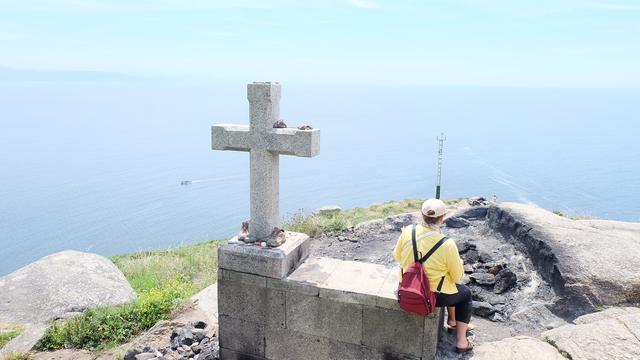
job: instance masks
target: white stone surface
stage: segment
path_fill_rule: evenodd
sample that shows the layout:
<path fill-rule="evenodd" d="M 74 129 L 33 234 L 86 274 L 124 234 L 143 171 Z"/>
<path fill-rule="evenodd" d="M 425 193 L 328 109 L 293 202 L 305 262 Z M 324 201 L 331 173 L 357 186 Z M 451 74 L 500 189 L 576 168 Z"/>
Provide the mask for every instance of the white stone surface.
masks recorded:
<path fill-rule="evenodd" d="M 397 299 L 395 292 L 398 285 L 398 268 L 388 268 L 382 265 L 353 261 L 347 261 L 329 258 L 315 257 L 309 259 L 288 277 L 286 281 L 317 286 L 319 290 L 319 296 L 337 301 L 348 302 L 391 309 L 399 310 Z"/>
<path fill-rule="evenodd" d="M 559 350 L 565 352 L 572 359 L 598 360 L 603 359 L 638 359 L 640 355 L 640 313 L 624 310 L 620 312 L 612 310 L 601 312 L 594 316 L 584 318 L 576 325 L 569 324 L 543 333 L 542 337 L 546 339 Z"/>
<path fill-rule="evenodd" d="M 250 151 L 250 197 L 251 207 L 250 230 L 250 238 L 260 241 L 267 239 L 275 227 L 280 227 L 279 204 L 279 154 L 306 157 L 313 157 L 319 153 L 320 133 L 319 129 L 307 130 L 300 130 L 292 128 L 273 128 L 273 124 L 279 119 L 279 104 L 281 96 L 281 87 L 279 83 L 270 83 L 254 83 L 248 85 L 248 98 L 250 105 L 250 126 L 225 124 L 212 126 L 212 149 L 217 150 Z"/>
<path fill-rule="evenodd" d="M 502 340 L 483 344 L 474 349 L 472 359 L 477 360 L 530 360 L 534 359 L 555 360 L 565 360 L 565 358 L 551 345 L 541 340 L 523 336 L 517 336 Z"/>

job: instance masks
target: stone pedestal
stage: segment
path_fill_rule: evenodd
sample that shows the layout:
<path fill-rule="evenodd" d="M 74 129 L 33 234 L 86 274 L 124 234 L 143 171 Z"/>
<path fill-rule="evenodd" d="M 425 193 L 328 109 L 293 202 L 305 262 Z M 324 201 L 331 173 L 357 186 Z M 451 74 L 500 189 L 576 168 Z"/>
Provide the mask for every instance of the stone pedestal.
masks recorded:
<path fill-rule="evenodd" d="M 309 359 L 318 360 L 341 359 L 431 359 L 435 357 L 438 338 L 443 319 L 441 311 L 424 317 L 402 311 L 399 307 L 395 296 L 398 280 L 398 271 L 379 265 L 326 258 L 311 258 L 286 277 L 265 276 L 221 268 L 218 287 L 219 294 L 220 350 L 220 359 Z"/>
<path fill-rule="evenodd" d="M 241 242 L 231 243 L 221 246 L 218 250 L 218 265 L 220 269 L 231 270 L 236 272 L 253 274 L 271 278 L 281 279 L 285 277 L 291 272 L 303 261 L 308 257 L 310 244 L 308 235 L 300 233 L 286 232 L 286 242 L 281 246 L 277 248 L 262 248 L 253 244 L 245 244 Z"/>

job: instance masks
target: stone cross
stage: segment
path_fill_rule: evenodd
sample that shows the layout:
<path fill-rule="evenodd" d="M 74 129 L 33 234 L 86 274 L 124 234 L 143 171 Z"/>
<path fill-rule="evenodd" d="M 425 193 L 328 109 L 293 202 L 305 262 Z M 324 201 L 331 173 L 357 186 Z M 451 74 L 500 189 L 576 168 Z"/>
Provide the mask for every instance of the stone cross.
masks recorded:
<path fill-rule="evenodd" d="M 279 104 L 281 96 L 281 87 L 279 83 L 261 82 L 248 83 L 248 99 L 250 106 L 250 126 L 240 125 L 220 124 L 212 127 L 212 149 L 217 150 L 250 151 L 250 239 L 257 241 L 266 240 L 275 227 L 280 227 L 279 204 L 279 154 L 307 157 L 313 157 L 319 153 L 320 131 L 316 129 L 310 130 L 300 130 L 293 128 L 273 128 L 274 123 L 279 120 Z"/>

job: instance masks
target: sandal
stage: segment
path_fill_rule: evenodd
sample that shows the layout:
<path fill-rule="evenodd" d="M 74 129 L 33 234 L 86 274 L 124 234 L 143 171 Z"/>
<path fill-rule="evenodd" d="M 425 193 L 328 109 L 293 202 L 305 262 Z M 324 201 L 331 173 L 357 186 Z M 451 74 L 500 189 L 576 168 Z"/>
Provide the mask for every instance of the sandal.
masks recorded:
<path fill-rule="evenodd" d="M 466 348 L 460 348 L 456 346 L 456 353 L 460 353 L 459 354 L 468 352 L 473 350 L 474 346 L 474 343 L 468 338 L 467 337 L 468 345 Z"/>

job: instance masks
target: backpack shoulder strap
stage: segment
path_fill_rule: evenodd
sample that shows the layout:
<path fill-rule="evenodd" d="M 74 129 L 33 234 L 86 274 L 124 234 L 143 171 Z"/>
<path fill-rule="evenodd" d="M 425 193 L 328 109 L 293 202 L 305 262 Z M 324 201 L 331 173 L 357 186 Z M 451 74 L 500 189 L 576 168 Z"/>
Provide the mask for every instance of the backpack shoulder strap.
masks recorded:
<path fill-rule="evenodd" d="M 412 235 L 411 233 L 412 239 L 411 238 L 412 244 L 414 258 L 415 263 L 416 262 L 420 261 L 418 254 L 416 238 L 416 225 L 412 225 Z"/>
<path fill-rule="evenodd" d="M 445 236 L 439 240 L 429 251 L 425 256 L 418 260 L 422 263 L 423 263 L 445 242 L 449 239 L 447 236 Z M 415 229 L 414 227 L 414 231 L 415 233 Z M 414 241 L 414 245 L 415 247 L 415 243 Z"/>

